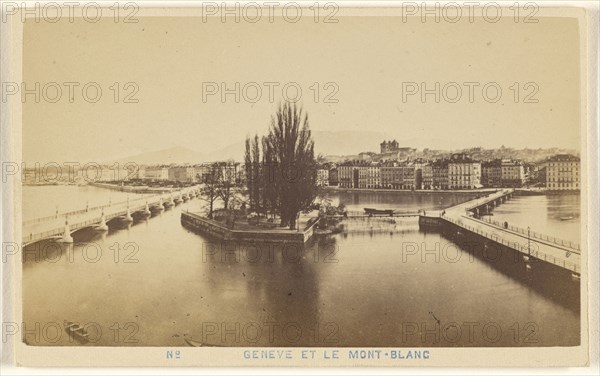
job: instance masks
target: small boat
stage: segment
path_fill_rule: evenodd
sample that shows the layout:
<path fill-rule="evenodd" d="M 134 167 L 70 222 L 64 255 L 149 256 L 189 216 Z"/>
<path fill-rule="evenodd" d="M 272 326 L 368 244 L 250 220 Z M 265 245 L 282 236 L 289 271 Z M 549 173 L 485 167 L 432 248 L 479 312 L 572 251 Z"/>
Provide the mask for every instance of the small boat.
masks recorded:
<path fill-rule="evenodd" d="M 187 338 L 185 338 L 185 341 L 189 346 L 194 347 L 201 347 L 204 345 L 201 342 L 197 341 Z"/>
<path fill-rule="evenodd" d="M 185 341 L 189 346 L 194 347 L 224 347 L 226 346 L 217 345 L 203 344 L 203 343 L 189 338 L 185 338 Z"/>
<path fill-rule="evenodd" d="M 562 221 L 566 221 L 574 219 L 574 216 L 562 216 L 564 217 L 560 217 L 561 222 Z"/>
<path fill-rule="evenodd" d="M 380 215 L 392 215 L 394 211 L 393 209 L 380 209 L 368 208 L 364 208 L 365 214 Z"/>

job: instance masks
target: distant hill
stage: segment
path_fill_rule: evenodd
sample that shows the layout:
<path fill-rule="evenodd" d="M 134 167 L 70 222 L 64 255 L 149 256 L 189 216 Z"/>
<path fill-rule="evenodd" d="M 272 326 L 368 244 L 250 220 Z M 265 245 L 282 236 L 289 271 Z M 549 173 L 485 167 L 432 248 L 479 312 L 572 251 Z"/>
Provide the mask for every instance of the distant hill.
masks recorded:
<path fill-rule="evenodd" d="M 194 163 L 198 163 L 204 161 L 205 156 L 201 153 L 184 147 L 176 146 L 170 148 L 147 152 L 106 162 L 107 164 L 111 164 L 117 162 L 121 164 L 132 162 L 139 164 L 151 165 L 160 164 L 173 164 Z"/>
<path fill-rule="evenodd" d="M 314 131 L 313 136 L 315 144 L 315 151 L 317 154 L 330 155 L 350 155 L 365 151 L 379 152 L 380 144 L 383 140 L 392 139 L 384 133 L 373 131 L 341 131 L 337 132 L 331 131 Z M 398 139 L 399 143 L 403 144 L 402 140 Z"/>
<path fill-rule="evenodd" d="M 381 141 L 394 139 L 381 132 L 369 131 L 314 131 L 313 136 L 316 154 L 321 154 L 331 161 L 339 162 L 351 158 L 361 152 L 379 152 L 379 145 Z M 107 164 L 133 162 L 140 164 L 170 164 L 197 163 L 217 161 L 232 159 L 239 162 L 243 161 L 246 140 L 242 139 L 237 142 L 215 150 L 205 153 L 178 146 L 160 150 L 143 153 L 124 158 L 107 161 Z M 454 150 L 469 153 L 474 158 L 483 160 L 495 158 L 509 158 L 520 159 L 530 162 L 538 161 L 552 155 L 565 152 L 576 154 L 576 151 L 557 148 L 537 149 L 515 149 L 502 147 L 497 149 L 472 148 L 459 150 Z M 453 150 L 440 150 L 423 149 L 418 152 L 418 156 L 430 159 L 448 156 Z M 406 146 L 420 148 L 413 140 L 396 138 L 401 147 Z"/>
<path fill-rule="evenodd" d="M 169 164 L 209 162 L 232 159 L 240 162 L 243 161 L 245 146 L 245 140 L 241 139 L 240 141 L 215 150 L 205 153 L 178 146 L 170 148 L 147 152 L 106 162 L 107 164 L 133 162 L 140 164 Z M 323 132 L 317 130 L 313 135 L 316 153 L 326 155 L 330 154 L 345 155 L 356 153 L 363 151 L 378 151 L 380 142 L 385 138 L 384 134 L 379 132 L 361 131 Z"/>
<path fill-rule="evenodd" d="M 312 134 L 315 145 L 315 150 L 316 154 L 331 155 L 343 155 L 356 154 L 362 151 L 379 151 L 379 145 L 385 138 L 385 134 L 380 132 L 362 131 L 343 131 L 339 132 L 315 131 Z M 214 161 L 232 159 L 239 161 L 243 160 L 245 145 L 245 139 L 212 152 L 205 154 L 205 161 Z"/>

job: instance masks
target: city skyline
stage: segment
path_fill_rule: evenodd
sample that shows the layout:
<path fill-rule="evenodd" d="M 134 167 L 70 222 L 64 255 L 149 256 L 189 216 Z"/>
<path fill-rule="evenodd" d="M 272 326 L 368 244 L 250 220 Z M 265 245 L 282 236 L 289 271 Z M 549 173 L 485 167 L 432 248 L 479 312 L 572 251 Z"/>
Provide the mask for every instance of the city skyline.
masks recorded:
<path fill-rule="evenodd" d="M 241 161 L 243 141 L 234 143 L 208 151 L 203 151 L 178 145 L 145 152 L 95 160 L 85 159 L 78 161 L 82 163 L 95 163 L 106 164 L 134 162 L 144 164 L 164 164 L 197 163 L 232 160 L 237 162 Z M 496 147 L 483 147 L 479 145 L 472 145 L 459 148 L 448 148 L 414 147 L 418 153 L 422 153 L 426 150 L 449 154 L 478 149 L 485 151 L 495 151 L 503 149 L 519 151 L 537 151 L 548 152 L 552 151 L 556 154 L 564 153 L 577 155 L 581 154 L 579 149 L 551 146 L 536 148 L 526 147 L 521 148 L 510 145 L 500 145 Z M 335 157 L 339 158 L 357 156 L 364 153 L 371 153 L 378 154 L 378 144 L 369 144 L 361 149 L 353 148 L 354 152 L 341 153 L 317 153 L 325 157 Z M 25 167 L 32 167 L 38 164 L 73 162 L 65 160 L 44 160 L 40 161 L 24 160 Z M 148 157 L 155 161 L 145 162 L 137 162 L 141 159 L 145 161 Z M 412 145 L 400 143 L 400 147 L 413 147 Z M 318 143 L 314 146 L 319 152 Z M 240 155 L 231 154 L 232 152 Z"/>

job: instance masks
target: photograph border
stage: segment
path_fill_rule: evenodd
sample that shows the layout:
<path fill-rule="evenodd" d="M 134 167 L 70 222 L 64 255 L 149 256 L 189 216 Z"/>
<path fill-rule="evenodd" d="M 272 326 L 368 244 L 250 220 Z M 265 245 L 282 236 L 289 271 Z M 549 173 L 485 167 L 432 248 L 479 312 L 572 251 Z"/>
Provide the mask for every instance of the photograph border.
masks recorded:
<path fill-rule="evenodd" d="M 371 348 L 318 348 L 274 347 L 269 349 L 294 351 L 294 360 L 259 360 L 243 359 L 243 351 L 257 348 L 236 347 L 226 348 L 120 347 L 70 347 L 28 346 L 16 339 L 3 344 L 2 369 L 9 362 L 15 361 L 18 366 L 37 367 L 145 366 L 160 367 L 346 367 L 351 366 L 374 367 L 569 367 L 589 365 L 591 358 L 597 365 L 598 329 L 589 323 L 598 323 L 598 183 L 598 33 L 598 5 L 578 2 L 534 2 L 540 6 L 540 18 L 555 13 L 563 17 L 575 17 L 579 19 L 580 30 L 581 70 L 581 126 L 582 185 L 581 199 L 582 211 L 582 247 L 589 252 L 582 253 L 582 269 L 586 270 L 581 279 L 581 342 L 579 346 L 567 347 L 471 347 L 461 348 L 419 347 L 430 352 L 430 359 L 396 360 L 387 359 L 373 360 L 326 359 L 303 361 L 297 355 L 301 349 L 321 351 L 342 350 L 387 349 L 383 347 Z M 1 25 L 2 31 L 0 48 L 2 52 L 0 70 L 3 81 L 22 82 L 22 51 L 23 23 L 10 21 Z M 21 161 L 22 138 L 22 106 L 20 100 L 12 100 L 1 104 L 2 161 Z M 22 259 L 14 256 L 11 261 L 2 265 L 3 275 L 3 322 L 20 322 L 22 315 Z M 8 177 L 2 188 L 2 232 L 3 244 L 21 239 L 21 188 L 19 179 Z M 191 3 L 147 2 L 134 2 L 141 5 L 139 17 L 182 16 L 193 16 L 195 3 L 189 7 Z M 365 9 L 354 2 L 336 2 L 344 11 L 339 17 L 351 15 L 355 12 L 365 15 Z M 382 12 L 389 16 L 400 8 L 388 3 L 378 2 L 372 13 Z M 166 359 L 166 351 L 180 351 L 180 359 Z M 163 3 L 171 9 L 157 8 Z M 373 8 L 373 3 L 362 4 Z M 547 4 L 554 8 L 544 8 Z M 349 5 L 356 8 L 343 8 Z"/>

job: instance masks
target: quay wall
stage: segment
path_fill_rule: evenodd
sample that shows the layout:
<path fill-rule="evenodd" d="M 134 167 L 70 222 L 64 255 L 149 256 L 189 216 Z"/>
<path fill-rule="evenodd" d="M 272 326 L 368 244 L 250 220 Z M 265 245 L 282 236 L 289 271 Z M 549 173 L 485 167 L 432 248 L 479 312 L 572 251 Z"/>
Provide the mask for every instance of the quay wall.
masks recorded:
<path fill-rule="evenodd" d="M 304 243 L 312 237 L 314 229 L 318 221 L 314 221 L 308 228 L 303 231 L 283 230 L 258 230 L 254 231 L 229 229 L 218 222 L 193 213 L 183 212 L 181 215 L 181 223 L 184 227 L 228 241 L 249 242 L 274 243 Z"/>

